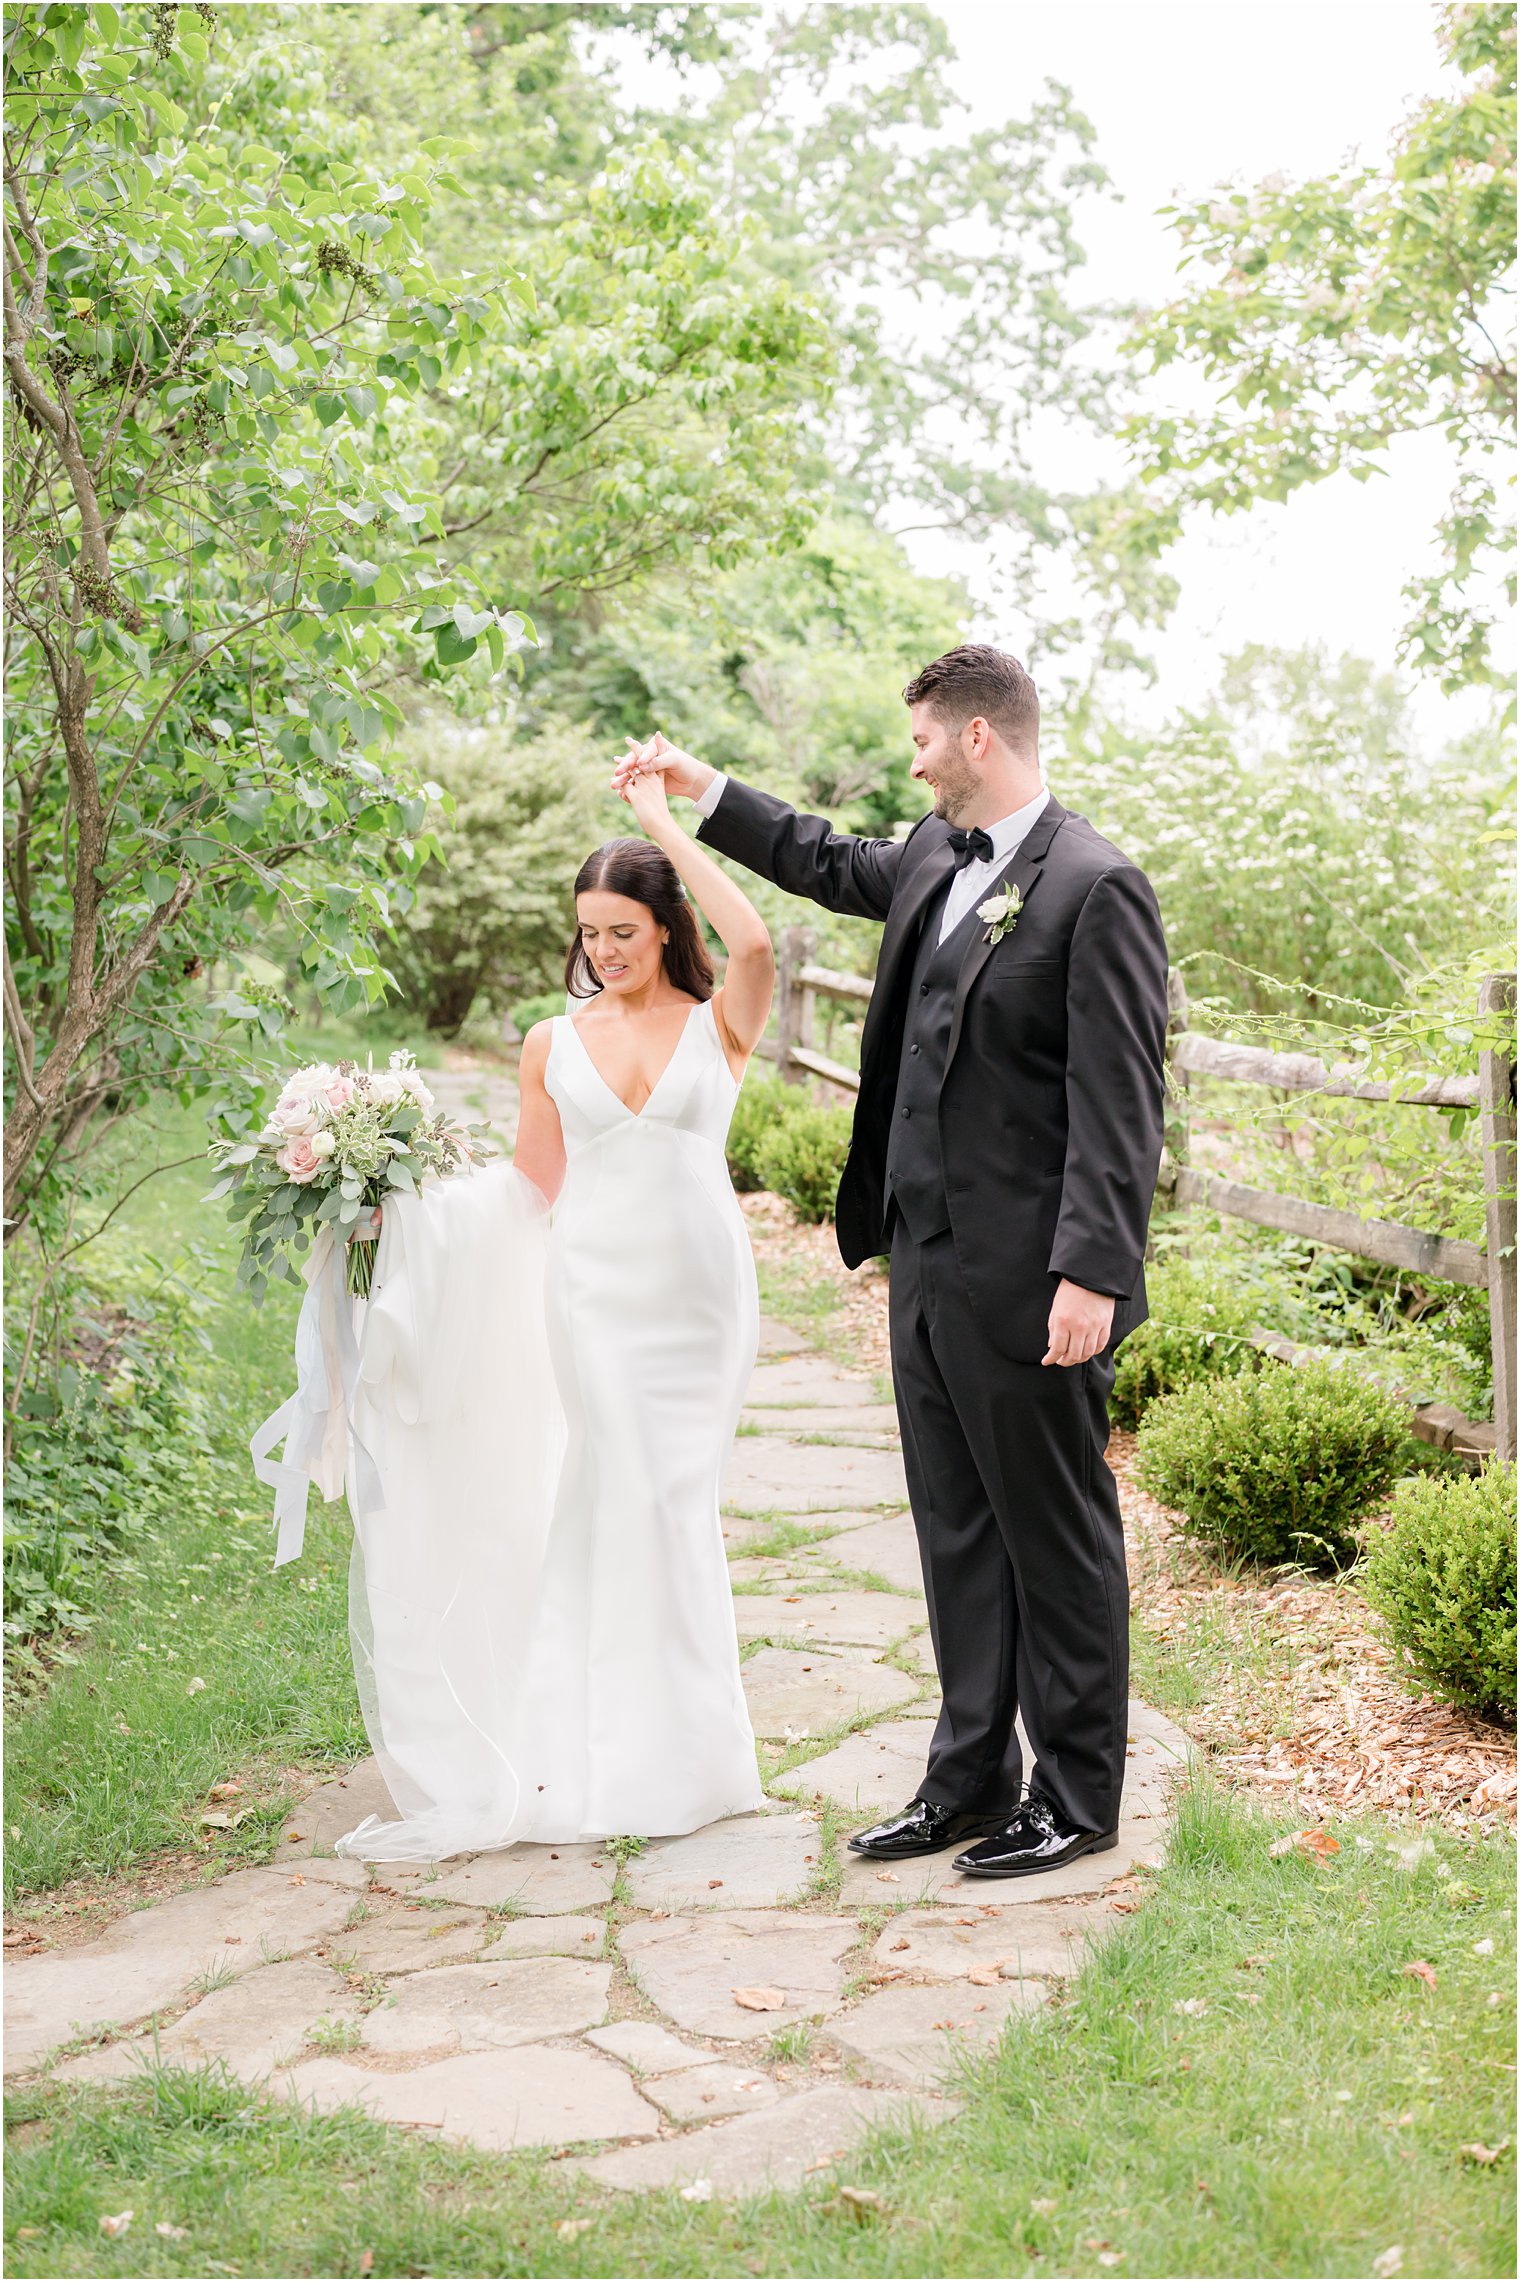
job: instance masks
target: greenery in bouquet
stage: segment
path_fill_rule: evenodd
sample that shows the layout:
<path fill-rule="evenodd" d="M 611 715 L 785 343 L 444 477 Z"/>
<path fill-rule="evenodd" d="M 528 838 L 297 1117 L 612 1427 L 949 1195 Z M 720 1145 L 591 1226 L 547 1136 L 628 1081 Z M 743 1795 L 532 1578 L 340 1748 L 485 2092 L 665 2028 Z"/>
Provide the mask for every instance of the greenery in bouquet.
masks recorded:
<path fill-rule="evenodd" d="M 312 1235 L 326 1225 L 346 1250 L 348 1292 L 369 1296 L 377 1239 L 352 1234 L 361 1214 L 370 1213 L 393 1192 L 414 1193 L 427 1174 L 448 1175 L 493 1153 L 482 1126 L 461 1126 L 440 1112 L 410 1053 L 398 1049 L 383 1072 L 347 1061 L 307 1065 L 291 1074 L 257 1139 L 230 1146 L 215 1144 L 211 1153 L 220 1175 L 207 1200 L 227 1197 L 229 1218 L 247 1223 L 236 1281 L 260 1301 L 272 1276 L 297 1280 L 290 1253 L 304 1251 Z"/>

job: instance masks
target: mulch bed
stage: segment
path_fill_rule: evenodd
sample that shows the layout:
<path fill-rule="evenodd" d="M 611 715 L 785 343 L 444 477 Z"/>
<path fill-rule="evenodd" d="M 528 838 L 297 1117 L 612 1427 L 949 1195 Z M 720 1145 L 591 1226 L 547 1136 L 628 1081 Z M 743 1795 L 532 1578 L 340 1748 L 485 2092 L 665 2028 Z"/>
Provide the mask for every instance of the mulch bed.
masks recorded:
<path fill-rule="evenodd" d="M 1238 1677 L 1224 1670 L 1209 1701 L 1173 1713 L 1223 1779 L 1295 1808 L 1308 1822 L 1329 1813 L 1372 1811 L 1416 1822 L 1436 1816 L 1455 1827 L 1490 1828 L 1516 1820 L 1517 1784 L 1514 1734 L 1407 1687 L 1373 1617 L 1353 1587 L 1292 1570 L 1225 1574 L 1183 1532 L 1177 1518 L 1134 1482 L 1135 1437 L 1115 1432 L 1108 1454 L 1119 1484 L 1129 1550 L 1133 1610 L 1142 1626 L 1185 1657 L 1190 1633 L 1204 1631 L 1242 1644 Z M 756 1254 L 788 1278 L 832 1286 L 838 1298 L 830 1329 L 847 1343 L 862 1370 L 888 1371 L 887 1276 L 873 1263 L 851 1274 L 839 1259 L 832 1226 L 807 1226 L 776 1196 L 757 1194 L 741 1198 Z M 1260 1686 L 1260 1658 L 1245 1651 L 1265 1633 L 1281 1657 L 1291 1706 L 1289 1735 L 1282 1691 Z"/>

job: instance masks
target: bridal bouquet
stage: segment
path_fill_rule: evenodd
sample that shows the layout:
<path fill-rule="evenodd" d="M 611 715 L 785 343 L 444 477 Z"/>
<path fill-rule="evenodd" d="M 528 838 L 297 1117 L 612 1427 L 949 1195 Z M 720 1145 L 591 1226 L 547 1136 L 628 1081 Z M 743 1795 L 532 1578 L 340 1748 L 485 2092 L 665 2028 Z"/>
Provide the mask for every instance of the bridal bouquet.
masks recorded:
<path fill-rule="evenodd" d="M 248 1222 L 237 1280 L 260 1298 L 270 1275 L 295 1276 L 286 1249 L 305 1250 L 309 1234 L 329 1225 L 339 1244 L 362 1214 L 368 1215 L 393 1191 L 411 1192 L 428 1173 L 449 1174 L 494 1153 L 479 1126 L 460 1126 L 439 1111 L 410 1054 L 397 1051 L 384 1072 L 345 1061 L 309 1065 L 291 1073 L 258 1138 L 236 1144 L 214 1143 L 211 1154 L 220 1177 L 207 1199 L 229 1197 L 229 1218 Z M 347 1242 L 346 1290 L 368 1297 L 378 1239 L 364 1236 Z"/>

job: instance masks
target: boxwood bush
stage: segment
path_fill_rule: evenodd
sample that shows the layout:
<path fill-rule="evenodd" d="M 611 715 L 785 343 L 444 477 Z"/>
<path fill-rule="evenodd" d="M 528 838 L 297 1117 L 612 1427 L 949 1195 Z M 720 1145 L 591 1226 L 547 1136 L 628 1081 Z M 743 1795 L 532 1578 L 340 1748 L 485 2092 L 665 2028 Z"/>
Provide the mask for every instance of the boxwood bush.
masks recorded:
<path fill-rule="evenodd" d="M 744 1192 L 758 1190 L 765 1186 L 757 1168 L 758 1151 L 767 1132 L 779 1120 L 785 1117 L 799 1098 L 806 1099 L 799 1089 L 785 1083 L 773 1069 L 754 1059 L 746 1071 L 730 1123 L 726 1146 L 728 1167 L 735 1189 Z"/>
<path fill-rule="evenodd" d="M 565 1013 L 566 993 L 561 989 L 524 998 L 509 1007 L 509 1018 L 523 1038 L 536 1023 Z"/>
<path fill-rule="evenodd" d="M 1139 1432 L 1139 1476 L 1144 1488 L 1182 1515 L 1188 1532 L 1232 1555 L 1321 1567 L 1344 1567 L 1359 1553 L 1357 1523 L 1381 1501 L 1407 1461 L 1410 1443 L 1404 1406 L 1379 1387 L 1322 1361 L 1294 1369 L 1279 1367 L 1228 1377 L 1200 1380 L 1150 1405 Z"/>
<path fill-rule="evenodd" d="M 1135 1428 L 1152 1401 L 1203 1378 L 1223 1376 L 1258 1367 L 1263 1359 L 1250 1342 L 1254 1313 L 1223 1278 L 1176 1258 L 1147 1269 L 1150 1318 L 1119 1347 L 1110 1413 L 1115 1426 Z"/>
<path fill-rule="evenodd" d="M 798 1089 L 785 1087 L 792 1100 L 766 1124 L 754 1154 L 754 1165 L 760 1186 L 788 1199 L 804 1221 L 818 1223 L 832 1218 L 838 1185 L 848 1149 L 853 1121 L 850 1109 L 812 1100 Z"/>
<path fill-rule="evenodd" d="M 1368 1599 L 1383 1617 L 1408 1675 L 1447 1701 L 1493 1718 L 1513 1719 L 1516 1709 L 1516 1474 L 1513 1465 L 1490 1464 L 1477 1478 L 1416 1478 L 1398 1485 L 1390 1527 L 1371 1536 L 1363 1581 Z"/>

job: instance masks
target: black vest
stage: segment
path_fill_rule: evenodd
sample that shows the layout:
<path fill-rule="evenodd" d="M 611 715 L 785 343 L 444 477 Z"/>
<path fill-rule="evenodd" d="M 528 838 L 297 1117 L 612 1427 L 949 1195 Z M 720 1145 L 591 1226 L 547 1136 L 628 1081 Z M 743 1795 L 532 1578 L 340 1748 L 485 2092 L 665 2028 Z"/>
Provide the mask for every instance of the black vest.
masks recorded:
<path fill-rule="evenodd" d="M 935 897 L 924 917 L 909 983 L 897 1086 L 887 1152 L 886 1185 L 889 1202 L 894 1199 L 913 1240 L 920 1243 L 950 1226 L 941 1150 L 939 1103 L 945 1072 L 958 976 L 967 941 L 968 912 L 940 945 L 938 937 L 949 889 L 948 883 L 943 894 Z"/>

